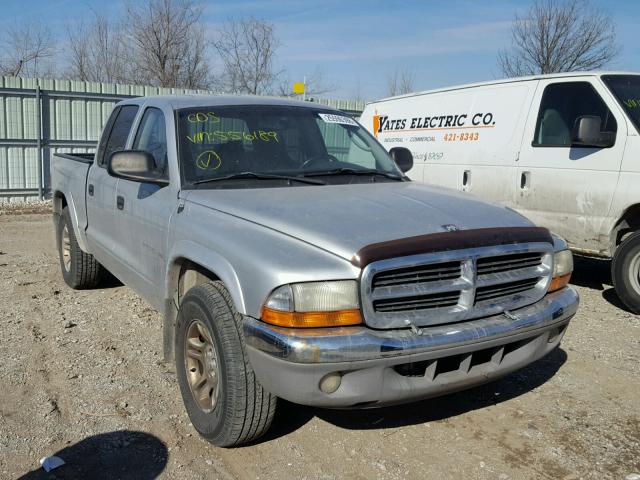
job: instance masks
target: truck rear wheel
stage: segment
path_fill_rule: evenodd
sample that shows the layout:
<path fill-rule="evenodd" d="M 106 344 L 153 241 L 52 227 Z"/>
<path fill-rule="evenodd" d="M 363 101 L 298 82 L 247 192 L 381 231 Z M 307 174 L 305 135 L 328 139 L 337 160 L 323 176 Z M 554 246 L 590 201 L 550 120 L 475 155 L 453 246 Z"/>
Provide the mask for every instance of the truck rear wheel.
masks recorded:
<path fill-rule="evenodd" d="M 242 317 L 236 311 L 228 291 L 221 282 L 211 282 L 194 287 L 188 291 L 180 305 L 176 327 L 175 352 L 177 377 L 186 410 L 195 429 L 208 441 L 218 446 L 229 447 L 249 442 L 263 435 L 271 426 L 276 405 L 276 397 L 265 391 L 257 381 L 246 354 L 241 325 Z"/>
<path fill-rule="evenodd" d="M 102 276 L 102 266 L 97 262 L 93 256 L 82 251 L 77 241 L 71 220 L 69 210 L 65 207 L 60 216 L 57 225 L 56 237 L 59 257 L 62 274 L 65 281 L 71 288 L 78 289 L 92 288 L 98 285 Z"/>
<path fill-rule="evenodd" d="M 625 239 L 619 246 L 614 255 L 612 263 L 612 277 L 615 290 L 622 302 L 632 311 L 638 315 L 640 312 L 640 232 L 636 232 Z"/>

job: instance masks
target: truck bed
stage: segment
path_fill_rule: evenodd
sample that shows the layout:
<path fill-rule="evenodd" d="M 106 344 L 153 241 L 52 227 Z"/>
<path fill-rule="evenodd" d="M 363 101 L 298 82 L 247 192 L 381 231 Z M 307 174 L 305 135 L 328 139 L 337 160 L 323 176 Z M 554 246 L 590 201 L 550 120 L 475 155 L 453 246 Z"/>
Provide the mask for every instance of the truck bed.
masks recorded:
<path fill-rule="evenodd" d="M 84 235 L 87 224 L 86 197 L 86 186 L 87 176 L 94 157 L 94 153 L 78 153 L 74 154 L 64 153 L 56 153 L 53 157 L 51 167 L 51 177 L 52 191 L 56 191 L 65 192 L 67 204 L 78 238 L 79 245 L 86 250 L 86 245 Z"/>

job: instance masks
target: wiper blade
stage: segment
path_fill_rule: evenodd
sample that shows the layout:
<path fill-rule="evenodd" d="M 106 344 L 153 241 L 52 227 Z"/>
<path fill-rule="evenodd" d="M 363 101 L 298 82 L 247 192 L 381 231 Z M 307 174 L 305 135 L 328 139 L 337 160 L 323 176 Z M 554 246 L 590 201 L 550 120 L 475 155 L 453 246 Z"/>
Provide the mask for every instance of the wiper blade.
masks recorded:
<path fill-rule="evenodd" d="M 241 172 L 224 176 L 198 180 L 191 183 L 195 185 L 225 180 L 249 178 L 261 179 L 277 179 L 293 181 L 316 185 L 326 185 L 326 182 L 319 180 L 312 179 L 296 176 L 292 176 L 273 174 L 261 173 L 246 171 L 248 172 Z"/>
<path fill-rule="evenodd" d="M 396 180 L 404 180 L 404 177 L 395 174 L 374 169 L 358 169 L 343 167 L 324 171 L 322 171 L 305 173 L 304 176 L 307 177 L 317 176 L 340 175 L 377 175 L 382 176 Z"/>

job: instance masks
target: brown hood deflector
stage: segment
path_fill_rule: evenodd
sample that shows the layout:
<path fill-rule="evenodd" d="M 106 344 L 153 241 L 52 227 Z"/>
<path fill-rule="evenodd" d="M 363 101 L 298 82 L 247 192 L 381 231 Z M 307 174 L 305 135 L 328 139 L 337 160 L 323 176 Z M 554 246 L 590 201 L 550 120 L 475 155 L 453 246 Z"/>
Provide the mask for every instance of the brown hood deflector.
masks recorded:
<path fill-rule="evenodd" d="M 360 249 L 351 259 L 351 263 L 356 266 L 362 268 L 375 261 L 418 254 L 473 248 L 477 247 L 540 242 L 553 243 L 552 236 L 547 229 L 539 227 L 498 227 L 435 233 L 410 237 L 368 245 Z"/>

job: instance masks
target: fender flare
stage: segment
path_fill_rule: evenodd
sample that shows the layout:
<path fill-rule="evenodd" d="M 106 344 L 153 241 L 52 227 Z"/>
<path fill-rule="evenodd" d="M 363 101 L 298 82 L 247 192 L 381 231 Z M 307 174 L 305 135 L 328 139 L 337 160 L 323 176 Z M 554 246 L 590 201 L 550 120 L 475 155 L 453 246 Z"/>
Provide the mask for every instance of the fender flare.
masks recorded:
<path fill-rule="evenodd" d="M 66 205 L 69 210 L 73 231 L 74 229 L 75 236 L 79 246 L 84 252 L 89 253 L 86 242 L 85 232 L 80 230 L 79 225 L 78 213 L 77 212 L 76 203 L 73 197 L 72 193 L 66 193 L 57 189 L 53 194 L 53 206 L 54 222 L 56 217 L 62 215 L 62 203 L 57 204 L 62 200 Z"/>
<path fill-rule="evenodd" d="M 238 312 L 244 314 L 246 310 L 244 297 L 241 285 L 235 270 L 231 264 L 221 255 L 210 248 L 189 240 L 183 240 L 176 243 L 173 247 L 170 253 L 167 265 L 167 271 L 165 287 L 165 298 L 173 298 L 183 259 L 197 265 L 208 271 L 220 279 L 224 284 L 231 296 Z"/>

